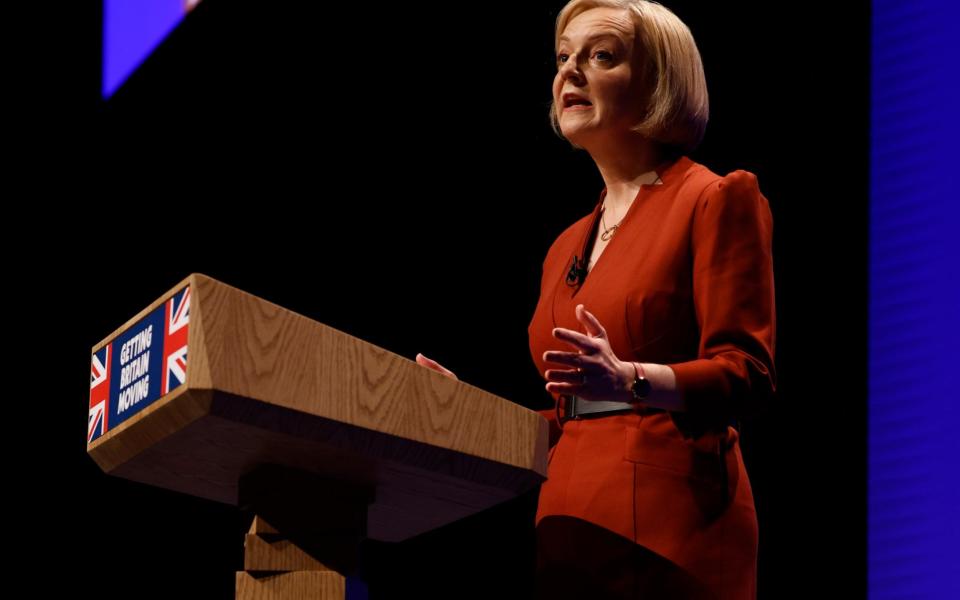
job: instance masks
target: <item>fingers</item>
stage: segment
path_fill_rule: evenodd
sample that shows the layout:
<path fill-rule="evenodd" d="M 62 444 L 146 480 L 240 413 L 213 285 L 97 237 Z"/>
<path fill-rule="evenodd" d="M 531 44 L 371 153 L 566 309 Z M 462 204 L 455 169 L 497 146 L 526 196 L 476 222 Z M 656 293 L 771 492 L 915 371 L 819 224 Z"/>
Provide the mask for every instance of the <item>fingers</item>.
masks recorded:
<path fill-rule="evenodd" d="M 596 354 L 604 351 L 607 337 L 605 329 L 594 315 L 585 309 L 584 304 L 578 304 L 575 310 L 578 320 L 582 323 L 587 332 L 586 334 L 565 328 L 557 327 L 551 331 L 554 337 L 569 344 L 585 354 Z"/>
<path fill-rule="evenodd" d="M 583 386 L 579 384 L 548 382 L 545 387 L 547 392 L 551 393 L 568 394 L 582 394 Z"/>
<path fill-rule="evenodd" d="M 437 371 L 453 379 L 458 379 L 456 375 L 451 371 L 445 368 L 435 361 L 426 357 L 422 354 L 418 353 L 415 360 L 418 364 Z"/>
<path fill-rule="evenodd" d="M 605 330 L 599 321 L 593 314 L 586 310 L 583 304 L 578 304 L 575 311 L 577 317 L 580 322 L 583 323 L 588 334 L 595 337 L 605 337 L 606 333 Z"/>
<path fill-rule="evenodd" d="M 545 373 L 545 377 L 549 382 L 562 383 L 583 384 L 583 373 L 576 370 L 570 370 L 548 369 Z"/>
<path fill-rule="evenodd" d="M 610 380 L 608 373 L 610 360 L 612 356 L 606 332 L 600 321 L 581 304 L 577 304 L 575 311 L 576 317 L 583 326 L 586 333 L 558 327 L 554 328 L 552 332 L 554 337 L 577 348 L 577 352 L 548 351 L 543 354 L 544 361 L 574 367 L 570 369 L 548 369 L 544 375 L 547 380 L 546 389 L 551 393 L 582 395 L 591 391 L 602 396 L 609 393 L 604 382 Z M 584 374 L 588 372 L 592 373 L 589 385 Z"/>
<path fill-rule="evenodd" d="M 422 365 L 433 369 L 441 372 L 448 373 L 450 372 L 435 361 L 419 353 L 417 355 L 417 362 Z"/>
<path fill-rule="evenodd" d="M 580 368 L 582 364 L 582 354 L 557 351 L 545 351 L 543 357 L 544 361 L 547 362 L 571 366 L 571 367 Z"/>
<path fill-rule="evenodd" d="M 600 349 L 597 343 L 587 335 L 573 330 L 558 327 L 553 329 L 553 336 L 586 353 L 595 353 Z"/>

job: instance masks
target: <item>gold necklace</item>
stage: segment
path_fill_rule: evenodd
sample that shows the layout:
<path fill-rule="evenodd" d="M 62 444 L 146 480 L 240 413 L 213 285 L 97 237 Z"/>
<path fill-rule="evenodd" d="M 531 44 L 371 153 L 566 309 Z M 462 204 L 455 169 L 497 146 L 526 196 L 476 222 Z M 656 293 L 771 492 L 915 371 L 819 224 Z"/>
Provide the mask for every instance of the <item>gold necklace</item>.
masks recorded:
<path fill-rule="evenodd" d="M 601 239 L 606 242 L 613 236 L 623 219 L 629 211 L 630 207 L 629 206 L 623 217 L 615 224 L 609 228 L 606 228 L 604 216 L 605 216 L 605 199 L 603 208 L 602 206 L 601 219 L 602 225 L 605 229 L 601 235 Z M 655 180 L 649 185 L 655 184 L 661 180 L 658 175 Z"/>
<path fill-rule="evenodd" d="M 601 214 L 601 219 L 602 225 L 605 229 L 601 235 L 601 239 L 605 242 L 609 240 L 615 232 L 619 225 L 622 220 L 622 217 L 616 224 L 609 228 L 606 228 L 605 221 L 604 217 L 605 215 L 605 207 L 604 207 Z"/>

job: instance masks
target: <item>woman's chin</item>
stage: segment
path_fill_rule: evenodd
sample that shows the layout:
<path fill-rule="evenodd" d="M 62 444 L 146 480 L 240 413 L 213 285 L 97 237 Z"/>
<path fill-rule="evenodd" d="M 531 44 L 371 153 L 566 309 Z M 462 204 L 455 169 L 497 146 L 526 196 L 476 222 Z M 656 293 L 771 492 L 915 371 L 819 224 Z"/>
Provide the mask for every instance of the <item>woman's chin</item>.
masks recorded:
<path fill-rule="evenodd" d="M 571 127 L 565 128 L 561 127 L 561 131 L 565 139 L 569 142 L 578 146 L 584 147 L 593 136 L 590 129 L 582 127 Z"/>

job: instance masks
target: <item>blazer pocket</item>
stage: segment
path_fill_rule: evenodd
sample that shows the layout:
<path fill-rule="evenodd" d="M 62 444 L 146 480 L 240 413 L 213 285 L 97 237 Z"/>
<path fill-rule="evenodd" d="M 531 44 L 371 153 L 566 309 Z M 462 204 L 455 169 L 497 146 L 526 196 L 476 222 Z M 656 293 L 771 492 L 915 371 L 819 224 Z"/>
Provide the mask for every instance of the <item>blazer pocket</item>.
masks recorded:
<path fill-rule="evenodd" d="M 694 479 L 718 482 L 726 480 L 726 466 L 719 439 L 714 450 L 706 451 L 683 439 L 653 432 L 641 427 L 626 426 L 625 431 L 623 459 L 627 461 L 651 466 L 681 474 Z"/>

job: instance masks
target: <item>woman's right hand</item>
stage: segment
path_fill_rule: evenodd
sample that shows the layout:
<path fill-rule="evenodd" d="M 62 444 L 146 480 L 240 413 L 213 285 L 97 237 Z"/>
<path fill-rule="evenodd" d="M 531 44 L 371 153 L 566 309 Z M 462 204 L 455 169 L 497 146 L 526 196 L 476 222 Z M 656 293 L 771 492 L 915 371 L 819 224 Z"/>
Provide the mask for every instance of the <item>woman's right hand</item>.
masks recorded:
<path fill-rule="evenodd" d="M 416 356 L 416 362 L 421 365 L 439 372 L 457 381 L 458 377 L 451 371 L 445 368 L 435 361 L 426 357 L 419 353 Z"/>

